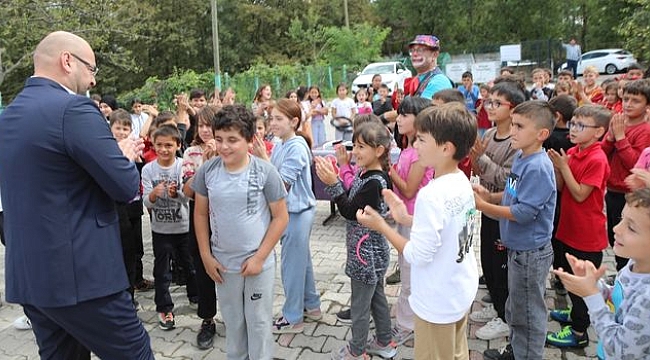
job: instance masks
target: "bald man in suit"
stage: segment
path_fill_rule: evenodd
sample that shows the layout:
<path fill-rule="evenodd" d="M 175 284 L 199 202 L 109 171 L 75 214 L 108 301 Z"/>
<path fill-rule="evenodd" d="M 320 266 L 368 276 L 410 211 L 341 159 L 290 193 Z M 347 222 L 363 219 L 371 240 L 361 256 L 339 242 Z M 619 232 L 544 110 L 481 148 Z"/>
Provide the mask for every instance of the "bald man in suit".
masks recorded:
<path fill-rule="evenodd" d="M 129 202 L 139 194 L 139 175 L 132 161 L 143 147 L 141 141 L 126 139 L 118 144 L 112 136 L 106 122 L 94 102 L 83 95 L 96 84 L 97 67 L 93 51 L 85 40 L 71 33 L 59 31 L 49 34 L 39 43 L 34 52 L 34 75 L 27 80 L 24 88 L 0 116 L 0 183 L 5 222 L 6 258 L 6 301 L 20 304 L 31 321 L 42 359 L 89 359 L 91 351 L 103 359 L 153 359 L 148 335 L 137 315 L 127 290 L 129 286 L 123 261 L 115 201 Z"/>

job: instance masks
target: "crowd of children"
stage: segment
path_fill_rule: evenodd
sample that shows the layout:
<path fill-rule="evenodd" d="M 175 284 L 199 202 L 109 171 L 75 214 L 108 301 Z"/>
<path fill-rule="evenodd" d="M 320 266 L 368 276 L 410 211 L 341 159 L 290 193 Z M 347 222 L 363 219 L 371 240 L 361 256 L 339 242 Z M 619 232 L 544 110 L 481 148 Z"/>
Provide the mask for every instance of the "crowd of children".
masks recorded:
<path fill-rule="evenodd" d="M 643 357 L 648 351 L 648 330 L 644 327 L 630 328 L 638 315 L 622 312 L 632 306 L 628 301 L 639 296 L 647 296 L 649 286 L 636 282 L 616 282 L 613 293 L 602 284 L 603 292 L 613 304 L 614 311 L 597 312 L 603 299 L 592 291 L 605 268 L 600 266 L 609 241 L 616 255 L 618 275 L 648 280 L 647 270 L 635 266 L 636 257 L 623 249 L 618 222 L 625 218 L 626 200 L 636 215 L 646 209 L 645 194 L 629 192 L 640 188 L 647 192 L 645 179 L 649 179 L 642 153 L 649 145 L 648 111 L 650 107 L 650 81 L 639 79 L 643 73 L 635 64 L 620 78 L 597 83 L 598 70 L 586 67 L 583 83 L 573 80 L 571 72 L 560 72 L 556 85 L 549 84 L 542 69 L 533 70 L 534 86 L 529 90 L 520 88 L 520 96 L 538 100 L 512 103 L 512 99 L 485 99 L 480 106 L 488 109 L 488 117 L 498 127 L 492 107 L 507 107 L 512 129 L 502 132 L 509 140 L 508 148 L 517 149 L 513 161 L 500 160 L 501 166 L 508 166 L 507 179 L 498 181 L 505 189 L 487 189 L 481 177 L 482 186 L 476 187 L 477 209 L 482 210 L 481 249 L 483 272 L 490 295 L 490 306 L 469 315 L 473 321 L 485 321 L 494 315 L 499 316 L 475 332 L 477 337 L 487 339 L 508 335 L 511 342 L 501 350 L 490 349 L 484 352 L 485 359 L 543 359 L 544 344 L 562 348 L 580 348 L 589 345 L 587 329 L 592 323 L 601 341 L 598 352 L 599 359 L 617 359 L 626 356 Z M 558 296 L 569 295 L 570 308 L 547 311 L 544 299 L 545 283 L 551 262 L 558 279 L 552 283 Z M 476 142 L 473 160 L 474 173 L 482 176 L 481 161 L 484 165 L 488 157 L 483 151 L 491 133 L 486 132 L 483 143 Z M 501 271 L 494 284 L 489 264 L 498 259 L 497 252 L 487 254 L 491 248 L 501 249 L 504 259 L 493 268 Z M 487 233 L 490 221 L 488 215 L 500 219 L 493 246 Z M 546 333 L 546 315 L 563 325 L 560 331 Z M 500 314 L 503 300 L 494 287 L 501 286 L 506 297 L 504 314 Z M 647 210 L 642 223 L 647 224 Z M 646 230 L 639 224 L 637 232 Z"/>
<path fill-rule="evenodd" d="M 416 359 L 468 359 L 467 322 L 486 323 L 475 334 L 485 340 L 510 337 L 506 348 L 485 350 L 485 359 L 542 359 L 545 345 L 580 348 L 589 344 L 588 327 L 593 324 L 601 342 L 598 355 L 602 360 L 649 353 L 650 335 L 642 320 L 650 297 L 650 255 L 647 244 L 650 234 L 650 81 L 640 79 L 644 71 L 634 64 L 624 76 L 598 84 L 598 71 L 587 66 L 581 83 L 568 71 L 561 71 L 554 85 L 547 69 L 533 69 L 531 88 L 507 67 L 493 83 L 476 85 L 470 72 L 463 73 L 460 88 L 441 90 L 429 99 L 391 94 L 387 85 L 378 85 L 371 100 L 363 87 L 349 99 L 347 84 L 337 86 L 337 98 L 327 104 L 316 85 L 288 92 L 285 99 L 274 100 L 270 84 L 259 87 L 251 111 L 234 103 L 234 93 L 208 100 L 202 91 L 176 97 L 178 112 L 161 112 L 137 99 L 131 104 L 132 114 L 99 100 L 116 139 L 144 136 L 146 147 L 139 163 L 142 175 L 142 197 L 129 204 L 118 204 L 125 264 L 132 291 L 154 288 L 159 327 L 168 331 L 176 326 L 169 286 L 178 275 L 186 285 L 188 301 L 197 305 L 202 324 L 196 343 L 203 350 L 211 347 L 216 332 L 214 318 L 219 304 L 226 327 L 228 358 L 272 359 L 274 333 L 302 333 L 305 321 L 322 318 L 320 296 L 316 289 L 309 242 L 315 210 L 312 173 L 320 179 L 346 221 L 347 262 L 344 269 L 351 282 L 351 307 L 336 315 L 339 320 L 351 322 L 351 338 L 345 346 L 332 352 L 332 359 L 363 359 L 370 355 L 393 358 L 397 347 L 414 339 Z M 384 288 L 391 243 L 397 250 L 402 285 L 392 323 Z M 141 275 L 143 204 L 150 214 L 154 256 L 153 287 Z M 333 159 L 313 157 L 311 150 L 327 143 L 324 120 L 331 113 L 337 139 L 353 142 L 352 152 L 336 144 Z M 274 246 L 281 242 L 281 278 L 286 301 L 278 318 L 273 319 L 272 306 L 275 265 Z M 610 245 L 615 251 L 619 274 L 611 288 L 597 280 L 604 274 L 603 251 Z M 479 285 L 479 267 L 473 252 L 474 233 L 480 233 L 480 273 L 488 292 L 482 309 L 469 313 Z M 557 297 L 568 293 L 571 307 L 549 311 L 544 296 L 551 267 Z M 548 317 L 562 324 L 561 331 L 546 333 Z M 391 146 L 401 148 L 397 164 L 389 164 Z M 398 115 L 393 123 L 383 116 L 394 109 Z M 368 340 L 370 318 L 374 321 L 375 335 Z M 389 209 L 397 227 L 386 224 Z M 611 313 L 601 295 L 605 295 L 616 313 Z"/>

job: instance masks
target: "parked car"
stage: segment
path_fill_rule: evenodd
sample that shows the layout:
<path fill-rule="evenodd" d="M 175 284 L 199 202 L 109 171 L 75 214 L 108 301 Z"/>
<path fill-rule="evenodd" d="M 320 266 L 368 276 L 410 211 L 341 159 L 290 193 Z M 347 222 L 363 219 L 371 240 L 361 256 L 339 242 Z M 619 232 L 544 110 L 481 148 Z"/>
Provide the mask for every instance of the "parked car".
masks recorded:
<path fill-rule="evenodd" d="M 412 76 L 411 71 L 406 68 L 401 62 L 379 62 L 377 63 L 372 63 L 366 66 L 360 74 L 356 77 L 352 83 L 352 93 L 355 94 L 359 88 L 367 88 L 371 86 L 373 76 L 376 74 L 380 74 L 382 78 L 382 83 L 387 85 L 391 94 L 394 89 L 395 84 L 397 83 L 399 88 L 403 88 L 405 79 Z"/>
<path fill-rule="evenodd" d="M 623 49 L 600 49 L 587 52 L 582 55 L 578 63 L 577 70 L 577 75 L 582 75 L 585 67 L 590 66 L 594 66 L 598 69 L 599 73 L 612 74 L 619 72 L 626 71 L 630 65 L 637 62 L 636 58 L 630 52 Z M 563 70 L 567 68 L 567 63 L 563 63 L 559 70 Z"/>

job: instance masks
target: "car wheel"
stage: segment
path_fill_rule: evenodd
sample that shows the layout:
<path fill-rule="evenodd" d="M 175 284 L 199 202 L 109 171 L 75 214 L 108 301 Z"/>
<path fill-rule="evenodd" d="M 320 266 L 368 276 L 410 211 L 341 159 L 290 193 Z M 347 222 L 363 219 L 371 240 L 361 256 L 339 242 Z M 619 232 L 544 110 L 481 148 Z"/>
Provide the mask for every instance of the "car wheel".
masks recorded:
<path fill-rule="evenodd" d="M 608 64 L 607 66 L 606 64 L 605 70 L 606 74 L 607 74 L 611 75 L 616 73 L 618 69 L 617 68 L 614 64 Z"/>

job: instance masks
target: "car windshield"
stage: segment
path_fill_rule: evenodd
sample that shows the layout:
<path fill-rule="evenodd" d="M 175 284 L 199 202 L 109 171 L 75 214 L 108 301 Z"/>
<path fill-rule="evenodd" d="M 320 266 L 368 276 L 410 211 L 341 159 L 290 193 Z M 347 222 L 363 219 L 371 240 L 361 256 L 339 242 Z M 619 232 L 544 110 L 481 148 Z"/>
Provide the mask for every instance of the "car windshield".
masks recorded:
<path fill-rule="evenodd" d="M 362 74 L 380 74 L 393 73 L 393 71 L 394 65 L 390 64 L 378 64 L 376 65 L 369 65 L 363 70 Z"/>

